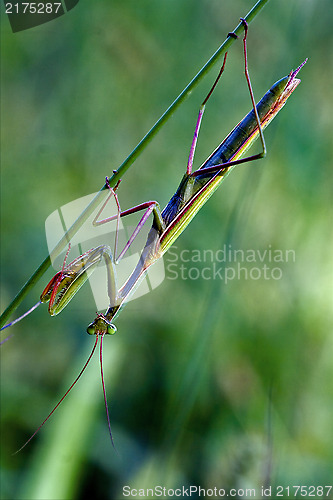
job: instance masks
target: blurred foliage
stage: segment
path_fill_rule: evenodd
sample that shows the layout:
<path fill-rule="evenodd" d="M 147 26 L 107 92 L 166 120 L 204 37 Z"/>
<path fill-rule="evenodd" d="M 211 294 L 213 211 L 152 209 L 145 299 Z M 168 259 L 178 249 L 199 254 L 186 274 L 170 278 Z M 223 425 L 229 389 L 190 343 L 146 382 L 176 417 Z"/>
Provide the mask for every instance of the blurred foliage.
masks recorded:
<path fill-rule="evenodd" d="M 136 488 L 199 486 L 203 488 L 259 488 L 263 485 L 323 485 L 332 482 L 333 451 L 332 420 L 332 283 L 330 190 L 332 81 L 329 73 L 332 5 L 329 0 L 271 1 L 249 28 L 249 66 L 256 97 L 260 98 L 272 83 L 309 58 L 300 75 L 302 83 L 266 133 L 268 157 L 260 163 L 236 169 L 176 243 L 178 257 L 182 250 L 250 249 L 295 250 L 295 261 L 280 263 L 282 279 L 245 279 L 245 275 L 226 284 L 219 279 L 172 279 L 170 255 L 165 258 L 167 280 L 152 293 L 129 303 L 117 320 L 118 334 L 104 341 L 104 358 L 113 432 L 119 455 L 110 446 L 96 358 L 72 393 L 27 447 L 11 455 L 26 441 L 64 393 L 84 363 L 93 341 L 84 331 L 96 312 L 91 294 L 85 289 L 59 317 L 50 318 L 44 306 L 11 329 L 14 336 L 2 346 L 1 499 L 121 499 L 124 484 Z M 62 205 L 98 189 L 205 62 L 255 2 L 240 0 L 100 2 L 82 3 L 58 20 L 14 35 L 5 16 L 1 16 L 2 40 L 1 301 L 4 309 L 47 253 L 43 224 L 48 215 Z M 199 106 L 215 75 L 212 71 L 154 140 L 123 180 L 118 193 L 123 209 L 151 198 L 165 206 L 183 174 Z M 243 72 L 241 42 L 230 50 L 225 75 L 207 107 L 195 161 L 198 166 L 251 107 Z M 54 271 L 50 270 L 43 283 L 25 300 L 17 314 L 32 306 Z M 202 271 L 210 262 L 183 263 Z"/>

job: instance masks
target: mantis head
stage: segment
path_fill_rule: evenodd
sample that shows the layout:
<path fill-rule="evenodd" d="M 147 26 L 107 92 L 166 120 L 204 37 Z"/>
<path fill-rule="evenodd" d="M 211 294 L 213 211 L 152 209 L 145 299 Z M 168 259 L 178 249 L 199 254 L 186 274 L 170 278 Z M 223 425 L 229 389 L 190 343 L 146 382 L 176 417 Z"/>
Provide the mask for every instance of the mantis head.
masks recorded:
<path fill-rule="evenodd" d="M 108 320 L 103 314 L 98 314 L 96 318 L 92 323 L 88 325 L 87 329 L 87 333 L 90 335 L 98 335 L 111 334 L 111 335 L 115 334 L 117 330 L 116 326 L 109 321 Z"/>

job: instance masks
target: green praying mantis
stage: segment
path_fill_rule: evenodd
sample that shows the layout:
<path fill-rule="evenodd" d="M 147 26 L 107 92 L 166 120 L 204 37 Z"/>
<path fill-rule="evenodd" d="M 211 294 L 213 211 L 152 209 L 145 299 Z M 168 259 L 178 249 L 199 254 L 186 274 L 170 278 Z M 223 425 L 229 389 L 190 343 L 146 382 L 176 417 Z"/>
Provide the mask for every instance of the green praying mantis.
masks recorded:
<path fill-rule="evenodd" d="M 193 161 L 200 127 L 206 104 L 213 92 L 225 68 L 227 55 L 225 54 L 222 66 L 212 87 L 201 105 L 190 150 L 186 171 L 175 193 L 162 211 L 156 201 L 148 201 L 121 212 L 117 192 L 119 181 L 112 190 L 106 177 L 106 186 L 109 190 L 109 195 L 93 220 L 94 227 L 116 220 L 117 225 L 115 249 L 113 253 L 108 245 L 101 245 L 86 252 L 67 265 L 68 250 L 61 271 L 54 276 L 41 294 L 40 302 L 24 315 L 5 326 L 10 326 L 24 317 L 41 303 L 49 303 L 48 310 L 52 317 L 61 312 L 88 279 L 103 259 L 106 265 L 109 306 L 104 314 L 99 313 L 87 329 L 88 334 L 97 336 L 93 348 L 83 368 L 71 386 L 55 407 L 21 449 L 31 440 L 53 413 L 80 378 L 94 353 L 100 338 L 100 369 L 109 433 L 113 445 L 113 441 L 104 380 L 102 360 L 102 344 L 105 334 L 115 334 L 116 328 L 113 322 L 123 306 L 138 285 L 150 266 L 162 257 L 186 228 L 191 221 L 235 166 L 262 158 L 267 154 L 263 131 L 280 111 L 300 82 L 296 76 L 306 62 L 306 60 L 295 70 L 275 83 L 256 105 L 249 75 L 247 59 L 247 41 L 248 27 L 246 21 L 241 19 L 244 26 L 243 46 L 245 66 L 244 71 L 253 108 L 229 134 L 202 165 L 193 172 Z M 125 283 L 118 289 L 116 275 L 116 265 L 124 256 L 150 216 L 154 219 L 138 263 Z M 121 252 L 117 255 L 117 237 L 120 218 L 144 210 L 143 215 Z M 117 214 L 104 219 L 100 219 L 103 210 L 113 196 L 117 205 Z M 258 137 L 263 148 L 260 153 L 240 159 Z M 238 38 L 233 32 L 227 35 Z"/>

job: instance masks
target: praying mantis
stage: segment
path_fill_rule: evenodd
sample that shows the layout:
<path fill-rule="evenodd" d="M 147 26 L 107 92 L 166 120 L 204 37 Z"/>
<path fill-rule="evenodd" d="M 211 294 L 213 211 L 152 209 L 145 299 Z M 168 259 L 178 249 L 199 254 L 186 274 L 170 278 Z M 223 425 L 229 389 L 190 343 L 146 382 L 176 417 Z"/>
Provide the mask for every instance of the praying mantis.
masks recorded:
<path fill-rule="evenodd" d="M 108 197 L 94 219 L 93 225 L 97 226 L 116 220 L 118 229 L 120 218 L 141 211 L 145 212 L 123 249 L 117 257 L 117 235 L 114 254 L 107 245 L 101 245 L 88 251 L 66 265 L 67 252 L 61 271 L 54 276 L 45 288 L 40 297 L 40 303 L 49 303 L 48 311 L 53 316 L 59 314 L 84 284 L 103 259 L 106 265 L 109 306 L 104 314 L 99 313 L 87 329 L 88 334 L 97 336 L 93 348 L 83 368 L 68 390 L 48 416 L 20 450 L 30 441 L 49 418 L 79 379 L 84 371 L 94 353 L 100 338 L 100 364 L 102 385 L 110 437 L 113 443 L 104 379 L 102 361 L 102 344 L 104 335 L 116 333 L 116 327 L 112 322 L 149 268 L 164 255 L 235 166 L 266 157 L 266 147 L 263 131 L 280 111 L 300 82 L 296 76 L 306 62 L 306 60 L 295 70 L 275 83 L 256 105 L 249 75 L 247 57 L 247 42 L 248 26 L 245 20 L 241 19 L 244 26 L 243 49 L 245 66 L 244 71 L 253 108 L 230 133 L 201 166 L 193 172 L 193 162 L 199 131 L 206 105 L 225 69 L 227 54 L 225 54 L 222 66 L 216 79 L 200 108 L 185 173 L 175 193 L 162 211 L 156 201 L 148 201 L 121 212 L 117 192 L 119 181 L 112 190 L 106 177 L 106 186 L 110 192 Z M 118 289 L 116 275 L 116 265 L 124 256 L 150 216 L 154 219 L 138 263 L 123 286 Z M 107 218 L 98 220 L 111 197 L 115 199 L 117 206 L 117 214 Z M 260 139 L 262 152 L 244 158 L 240 158 L 258 137 Z M 233 33 L 228 33 L 232 37 L 238 37 Z"/>

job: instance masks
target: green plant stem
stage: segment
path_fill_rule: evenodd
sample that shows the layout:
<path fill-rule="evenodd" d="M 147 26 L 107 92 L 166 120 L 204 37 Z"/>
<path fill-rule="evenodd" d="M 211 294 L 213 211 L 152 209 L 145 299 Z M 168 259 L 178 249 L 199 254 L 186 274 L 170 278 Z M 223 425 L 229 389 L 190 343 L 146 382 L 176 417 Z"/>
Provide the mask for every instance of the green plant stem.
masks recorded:
<path fill-rule="evenodd" d="M 109 179 L 110 186 L 114 187 L 118 180 L 123 177 L 135 160 L 148 145 L 155 135 L 171 116 L 173 113 L 188 96 L 204 77 L 231 46 L 235 41 L 234 37 L 228 36 L 221 46 L 217 50 L 208 61 L 180 94 L 144 137 Z M 107 186 L 105 184 L 60 240 L 49 256 L 48 255 L 22 288 L 0 317 L 0 328 L 4 325 L 10 316 L 50 266 L 52 261 L 68 244 L 71 239 L 82 226 L 87 219 L 99 205 L 106 195 L 105 190 Z M 249 24 L 269 0 L 259 0 L 244 18 Z M 239 37 L 245 29 L 241 21 L 233 31 Z"/>

